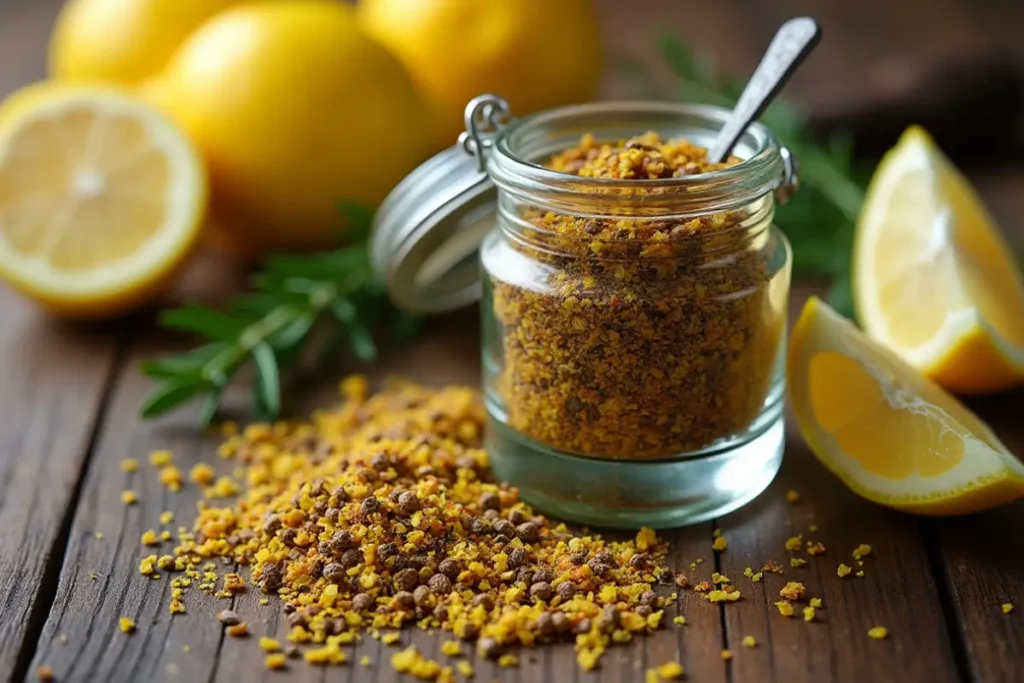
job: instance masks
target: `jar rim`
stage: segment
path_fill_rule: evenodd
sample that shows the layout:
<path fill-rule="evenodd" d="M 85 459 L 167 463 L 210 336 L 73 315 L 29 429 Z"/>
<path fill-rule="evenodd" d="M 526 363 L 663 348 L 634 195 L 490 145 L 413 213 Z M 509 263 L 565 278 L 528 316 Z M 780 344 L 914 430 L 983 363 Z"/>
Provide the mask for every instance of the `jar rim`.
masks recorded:
<path fill-rule="evenodd" d="M 640 189 L 666 191 L 676 203 L 683 196 L 709 210 L 719 210 L 740 205 L 774 190 L 781 184 L 785 172 L 781 145 L 768 127 L 755 122 L 742 134 L 735 153 L 742 161 L 723 169 L 664 179 L 627 179 L 579 176 L 547 168 L 539 162 L 564 149 L 569 140 L 565 135 L 543 142 L 544 130 L 560 130 L 578 135 L 592 131 L 597 139 L 609 139 L 587 127 L 616 126 L 623 132 L 633 130 L 626 137 L 658 128 L 678 130 L 670 137 L 683 137 L 707 147 L 716 132 L 724 125 L 730 113 L 726 108 L 708 105 L 639 100 L 626 100 L 573 105 L 549 109 L 514 120 L 497 133 L 487 165 L 488 173 L 498 187 L 513 193 L 552 189 L 579 194 L 591 189 L 598 192 L 629 193 Z"/>

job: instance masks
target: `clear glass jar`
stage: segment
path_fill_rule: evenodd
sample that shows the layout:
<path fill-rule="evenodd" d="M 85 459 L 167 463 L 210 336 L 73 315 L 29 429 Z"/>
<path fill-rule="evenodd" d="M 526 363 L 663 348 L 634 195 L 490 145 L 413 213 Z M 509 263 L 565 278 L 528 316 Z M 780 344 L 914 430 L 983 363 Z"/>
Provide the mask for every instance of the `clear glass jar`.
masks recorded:
<path fill-rule="evenodd" d="M 660 103 L 599 103 L 551 110 L 510 123 L 498 132 L 487 153 L 487 173 L 498 187 L 498 222 L 483 242 L 483 382 L 490 422 L 487 445 L 496 476 L 519 487 L 523 498 L 551 515 L 602 526 L 677 526 L 723 514 L 752 499 L 768 485 L 780 467 L 784 437 L 784 342 L 791 255 L 786 239 L 772 223 L 776 192 L 785 189 L 790 158 L 767 129 L 757 124 L 747 131 L 734 152 L 742 161 L 723 170 L 655 181 L 587 178 L 551 170 L 542 165 L 555 154 L 578 144 L 584 132 L 599 140 L 623 140 L 649 130 L 707 147 L 728 113 L 717 108 Z M 659 232 L 657 240 L 636 237 Z"/>

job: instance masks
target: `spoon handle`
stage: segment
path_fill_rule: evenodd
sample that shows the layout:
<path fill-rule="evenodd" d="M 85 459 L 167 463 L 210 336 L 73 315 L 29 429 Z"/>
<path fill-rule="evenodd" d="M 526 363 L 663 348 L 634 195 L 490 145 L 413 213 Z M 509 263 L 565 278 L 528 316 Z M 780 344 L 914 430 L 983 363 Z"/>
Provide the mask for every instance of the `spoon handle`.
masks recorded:
<path fill-rule="evenodd" d="M 820 39 L 821 32 L 817 23 L 809 17 L 799 17 L 788 20 L 780 27 L 751 78 L 747 84 L 724 127 L 720 130 L 708 153 L 709 162 L 718 163 L 725 159 L 747 127 L 760 115 L 803 60 Z"/>

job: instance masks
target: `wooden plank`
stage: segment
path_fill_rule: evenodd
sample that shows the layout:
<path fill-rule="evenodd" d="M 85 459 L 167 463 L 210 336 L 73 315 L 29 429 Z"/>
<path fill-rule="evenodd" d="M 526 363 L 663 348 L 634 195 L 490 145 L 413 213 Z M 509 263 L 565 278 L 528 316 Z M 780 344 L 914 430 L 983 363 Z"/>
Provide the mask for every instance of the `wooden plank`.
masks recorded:
<path fill-rule="evenodd" d="M 1024 646 L 1024 575 L 1020 572 L 1024 562 L 1024 541 L 1019 529 L 1024 513 L 1024 500 L 1011 505 L 970 517 L 928 521 L 924 526 L 937 563 L 949 617 L 956 625 L 956 635 L 965 654 L 962 664 L 974 681 L 1023 681 L 1018 654 Z M 1019 248 L 1024 247 L 1024 219 L 1020 211 L 1020 199 L 1024 192 L 1024 171 L 1014 168 L 971 173 L 981 194 L 1011 242 Z M 1024 389 L 1002 394 L 969 400 L 968 404 L 991 426 L 1012 452 L 1024 457 L 1024 430 L 1021 426 L 1021 417 L 1024 413 Z M 1007 615 L 1000 610 L 1003 603 L 1014 603 L 1015 611 Z"/>
<path fill-rule="evenodd" d="M 915 519 L 872 504 L 854 495 L 814 459 L 791 424 L 784 467 L 775 483 L 752 505 L 719 521 L 730 546 L 721 556 L 722 571 L 741 589 L 745 599 L 725 607 L 734 682 L 775 680 L 788 682 L 895 680 L 935 683 L 958 681 L 951 648 L 929 562 Z M 796 614 L 787 620 L 773 604 L 782 600 L 779 591 L 788 580 L 804 583 L 807 597 L 821 597 L 825 609 L 817 610 L 814 623 L 805 623 L 800 610 L 809 605 L 806 599 L 795 604 Z M 840 579 L 836 572 L 840 562 L 859 569 L 850 552 L 863 542 L 872 545 L 872 552 L 864 561 L 865 577 Z M 815 556 L 785 550 L 786 539 L 796 535 L 825 544 L 826 554 Z M 765 572 L 759 584 L 742 576 L 746 566 L 758 572 L 768 559 L 782 564 L 784 575 Z M 869 638 L 866 631 L 875 626 L 886 626 L 891 636 L 882 642 Z M 797 505 L 786 502 L 786 491 L 797 490 L 801 496 Z M 791 555 L 807 560 L 807 565 L 793 569 L 789 564 Z M 753 650 L 742 646 L 742 639 L 752 635 L 758 644 Z M 928 658 L 914 655 L 921 652 L 929 653 Z"/>
<path fill-rule="evenodd" d="M 137 569 L 142 556 L 170 551 L 167 542 L 160 548 L 144 548 L 139 539 L 146 529 L 160 530 L 159 515 L 167 509 L 175 514 L 172 526 L 189 525 L 195 513 L 196 492 L 190 487 L 173 494 L 158 482 L 156 469 L 147 462 L 147 454 L 154 449 L 171 449 L 185 476 L 192 465 L 202 460 L 213 461 L 213 439 L 194 427 L 194 415 L 185 412 L 150 424 L 139 423 L 137 410 L 150 385 L 136 370 L 140 361 L 168 343 L 152 336 L 133 346 L 116 381 L 75 515 L 54 601 L 40 639 L 32 667 L 49 664 L 60 681 L 111 681 L 172 680 L 172 674 L 185 681 L 207 680 L 213 673 L 221 641 L 221 627 L 212 615 L 231 604 L 193 589 L 186 595 L 190 615 L 171 617 L 168 611 L 170 592 L 165 580 L 147 580 Z M 117 625 L 120 617 L 133 618 L 138 631 L 126 636 Z M 123 458 L 138 458 L 138 472 L 126 473 L 119 467 Z M 120 497 L 122 490 L 135 490 L 139 502 L 125 506 Z"/>
<path fill-rule="evenodd" d="M 0 288 L 0 358 L 4 359 L 0 382 L 0 504 L 0 624 L 0 681 L 23 670 L 28 660 L 19 658 L 19 652 L 29 655 L 52 596 L 53 584 L 66 539 L 69 506 L 73 503 L 107 382 L 115 362 L 115 328 L 84 329 L 52 323 L 31 304 Z"/>

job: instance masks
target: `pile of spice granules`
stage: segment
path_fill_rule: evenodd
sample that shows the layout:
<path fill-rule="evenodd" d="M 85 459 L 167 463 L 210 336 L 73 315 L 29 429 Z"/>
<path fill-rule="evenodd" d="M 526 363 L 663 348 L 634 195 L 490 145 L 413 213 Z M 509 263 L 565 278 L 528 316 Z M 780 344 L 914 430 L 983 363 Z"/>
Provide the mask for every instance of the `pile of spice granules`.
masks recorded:
<path fill-rule="evenodd" d="M 512 487 L 491 481 L 486 454 L 479 446 L 484 412 L 475 391 L 463 388 L 433 390 L 397 381 L 372 397 L 361 377 L 343 382 L 344 401 L 338 408 L 316 413 L 310 422 L 251 425 L 221 445 L 220 455 L 242 464 L 247 485 L 232 504 L 212 504 L 221 493 L 212 476 L 201 477 L 212 496 L 201 507 L 192 532 L 181 533 L 173 554 L 143 558 L 139 570 L 152 578 L 171 573 L 172 615 L 187 612 L 187 591 L 198 588 L 222 597 L 254 588 L 280 597 L 290 628 L 288 653 L 318 665 L 341 664 L 348 658 L 342 648 L 367 630 L 376 633 L 410 624 L 453 632 L 457 638 L 476 642 L 479 653 L 510 666 L 517 658 L 505 648 L 574 639 L 580 666 L 593 669 L 607 646 L 660 627 L 665 601 L 651 590 L 660 579 L 671 581 L 662 562 L 667 548 L 646 528 L 629 542 L 609 542 L 596 535 L 581 536 L 532 512 Z M 395 654 L 394 667 L 424 678 L 450 680 L 455 672 L 408 650 Z M 249 631 L 232 611 L 217 616 L 242 636 Z M 284 653 L 268 648 L 267 666 L 285 667 Z M 222 558 L 245 567 L 241 570 L 212 561 Z"/>
<path fill-rule="evenodd" d="M 579 214 L 553 212 L 524 201 L 511 209 L 517 216 L 503 223 L 512 247 L 526 258 L 492 267 L 488 283 L 504 363 L 494 387 L 512 428 L 542 443 L 573 454 L 624 459 L 658 458 L 697 450 L 747 429 L 763 409 L 776 371 L 785 320 L 785 297 L 771 294 L 788 288 L 788 269 L 776 262 L 782 249 L 768 234 L 772 207 L 765 197 L 734 209 L 694 209 L 678 219 L 652 215 L 645 199 L 667 191 L 665 180 L 720 170 L 737 163 L 709 164 L 705 149 L 682 140 L 664 140 L 654 132 L 627 140 L 602 144 L 589 135 L 547 162 L 551 169 L 584 179 L 571 186 L 578 193 L 592 177 L 596 200 L 575 196 Z M 640 182 L 607 190 L 600 183 L 608 180 L 660 181 L 649 187 Z"/>

